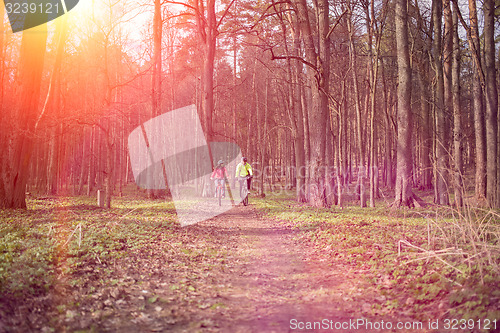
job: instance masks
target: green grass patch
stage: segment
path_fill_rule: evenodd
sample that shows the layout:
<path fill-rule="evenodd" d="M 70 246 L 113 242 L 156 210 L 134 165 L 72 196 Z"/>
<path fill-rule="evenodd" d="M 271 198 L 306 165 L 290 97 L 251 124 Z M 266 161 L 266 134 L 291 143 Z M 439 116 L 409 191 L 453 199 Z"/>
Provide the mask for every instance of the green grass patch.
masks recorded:
<path fill-rule="evenodd" d="M 254 204 L 267 216 L 300 231 L 297 241 L 308 242 L 326 257 L 336 260 L 342 260 L 364 270 L 370 270 L 372 282 L 384 294 L 392 296 L 385 305 L 388 309 L 411 305 L 416 316 L 426 320 L 441 303 L 450 309 L 449 315 L 462 318 L 499 320 L 500 316 L 498 305 L 500 301 L 500 280 L 499 271 L 500 257 L 498 232 L 500 225 L 500 220 L 495 212 L 483 212 L 470 208 L 459 212 L 449 208 L 391 210 L 387 207 L 365 208 L 349 206 L 341 210 L 335 207 L 331 209 L 313 207 L 295 202 L 290 196 L 270 197 L 263 199 L 253 199 Z"/>
<path fill-rule="evenodd" d="M 138 252 L 160 237 L 173 237 L 173 231 L 178 228 L 173 203 L 162 200 L 152 200 L 132 198 L 114 198 L 113 208 L 105 210 L 95 206 L 95 200 L 87 197 L 70 197 L 58 198 L 28 199 L 28 210 L 0 210 L 0 297 L 14 299 L 43 295 L 55 285 L 57 276 L 69 276 L 90 265 L 95 265 L 101 279 L 105 280 L 111 271 L 105 267 L 115 259 L 127 256 L 130 251 Z M 77 277 L 69 280 L 70 285 L 77 285 L 82 282 Z"/>

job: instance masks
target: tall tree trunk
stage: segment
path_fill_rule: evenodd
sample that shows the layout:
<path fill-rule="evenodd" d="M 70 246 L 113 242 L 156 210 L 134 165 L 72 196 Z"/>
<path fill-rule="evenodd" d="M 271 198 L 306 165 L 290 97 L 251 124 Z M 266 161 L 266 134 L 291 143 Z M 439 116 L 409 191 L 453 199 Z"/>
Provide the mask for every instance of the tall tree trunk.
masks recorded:
<path fill-rule="evenodd" d="M 316 124 L 321 112 L 320 103 L 320 87 L 316 81 L 316 73 L 315 69 L 318 69 L 319 54 L 317 53 L 313 38 L 312 30 L 309 18 L 309 9 L 305 0 L 297 0 L 298 23 L 303 40 L 305 51 L 305 56 L 310 65 L 306 67 L 307 73 L 309 79 L 311 100 L 304 93 L 302 102 L 309 105 L 303 107 L 305 119 L 305 130 L 306 160 L 307 164 L 306 171 L 307 192 L 306 196 L 308 201 L 317 204 L 321 203 L 320 189 L 315 182 L 319 181 L 317 171 L 319 171 L 319 164 L 321 161 L 321 155 L 324 151 L 324 129 L 325 124 L 323 118 L 323 124 Z"/>
<path fill-rule="evenodd" d="M 237 72 L 237 37 L 236 33 L 233 37 L 233 66 L 232 89 L 232 96 L 231 100 L 232 116 L 233 126 L 232 133 L 234 142 L 238 142 L 237 133 L 237 112 L 236 108 L 237 98 L 236 92 Z M 231 188 L 236 189 L 236 177 L 231 177 L 232 182 L 231 184 Z M 263 174 L 264 170 L 262 167 L 261 171 Z"/>
<path fill-rule="evenodd" d="M 474 118 L 475 152 L 475 196 L 478 201 L 486 197 L 486 143 L 484 117 L 484 107 L 483 103 L 484 97 L 482 85 L 482 81 L 484 81 L 484 77 L 482 69 L 482 65 L 480 47 L 478 22 L 476 0 L 469 0 L 469 19 L 470 23 L 469 46 L 470 52 L 472 53 L 475 66 L 474 69 L 472 94 Z M 459 9 L 455 2 L 455 10 Z"/>
<path fill-rule="evenodd" d="M 63 57 L 67 31 L 66 16 L 65 16 L 56 22 L 57 37 L 55 42 L 56 48 L 56 58 L 53 71 L 50 78 L 49 87 L 41 113 L 43 115 L 47 112 L 52 112 L 52 116 L 56 119 L 59 119 L 61 106 L 60 103 L 60 97 L 58 93 L 56 93 L 56 88 L 60 83 L 60 78 L 62 62 Z M 50 142 L 49 159 L 47 166 L 48 193 L 53 194 L 57 194 L 61 182 L 60 165 L 60 155 L 62 134 L 62 124 L 57 123 L 54 127 L 52 133 L 52 137 Z"/>
<path fill-rule="evenodd" d="M 6 35 L 5 33 L 1 33 L 0 36 L 0 110 L 4 109 L 3 108 L 4 86 L 4 73 L 5 67 L 4 69 L 5 56 L 4 58 L 5 52 L 4 53 L 6 41 L 5 39 Z M 5 12 L 3 6 L 0 6 L 0 31 L 4 32 L 5 31 L 4 16 Z M 2 115 L 0 115 L 0 126 L 2 123 Z M 2 186 L 0 181 L 0 187 Z"/>
<path fill-rule="evenodd" d="M 111 208 L 111 200 L 114 188 L 114 180 L 115 172 L 113 163 L 114 157 L 113 150 L 114 146 L 112 142 L 113 138 L 109 134 L 106 137 L 106 147 L 105 168 L 107 172 L 106 176 L 104 180 L 105 196 L 105 208 Z"/>
<path fill-rule="evenodd" d="M 433 24 L 434 30 L 433 51 L 436 85 L 437 83 L 435 103 L 436 111 L 436 157 L 437 161 L 436 174 L 436 188 L 437 194 L 436 203 L 443 205 L 449 205 L 449 200 L 447 186 L 447 154 L 446 147 L 447 145 L 445 132 L 446 128 L 444 94 L 444 77 L 442 61 L 442 41 L 441 43 L 442 35 L 441 27 L 442 19 L 442 0 L 433 0 Z"/>
<path fill-rule="evenodd" d="M 309 109 L 310 103 L 307 95 L 310 95 L 311 89 L 302 85 L 300 85 L 301 92 L 300 97 L 301 107 L 303 119 L 304 131 L 304 182 L 305 200 L 308 201 L 310 197 L 309 193 L 310 175 L 310 154 L 309 115 Z"/>
<path fill-rule="evenodd" d="M 337 150 L 338 148 L 337 181 L 337 205 L 342 208 L 343 205 L 343 190 L 346 184 L 347 172 L 347 127 L 347 91 L 346 87 L 347 83 L 344 79 L 341 84 L 341 104 L 339 109 L 338 118 L 338 145 Z"/>
<path fill-rule="evenodd" d="M 1 33 L 0 40 L 0 142 L 3 142 L 0 145 L 0 207 L 2 207 L 4 202 L 6 201 L 6 197 L 4 179 L 6 175 L 7 162 L 7 146 L 10 140 L 7 134 L 8 133 L 7 124 L 8 124 L 6 112 L 3 108 L 4 90 L 4 74 L 5 68 L 4 64 L 5 60 L 5 46 L 6 42 L 5 40 L 6 34 Z M 0 27 L 1 31 L 5 31 L 4 16 L 4 7 L 0 5 L 0 17 L 3 19 L 0 19 Z"/>
<path fill-rule="evenodd" d="M 36 123 L 39 116 L 38 108 L 43 68 L 46 50 L 47 28 L 45 24 L 23 31 L 20 54 L 20 59 L 18 68 L 19 72 L 19 81 L 21 85 L 16 123 L 14 124 L 15 136 L 15 144 L 13 157 L 9 164 L 9 170 L 10 175 L 8 182 L 4 188 L 6 192 L 3 202 L 0 202 L 0 207 L 5 208 L 26 208 L 26 186 L 28 178 L 29 165 L 34 146 L 34 136 L 36 128 Z"/>
<path fill-rule="evenodd" d="M 381 72 L 383 88 L 384 113 L 385 127 L 385 146 L 384 151 L 385 155 L 384 168 L 384 176 L 385 186 L 391 189 L 393 188 L 393 176 L 392 169 L 393 171 L 392 152 L 392 124 L 390 119 L 389 112 L 390 93 L 386 84 L 385 73 L 384 67 L 385 68 L 383 60 L 382 61 L 381 68 Z"/>
<path fill-rule="evenodd" d="M 85 126 L 82 130 L 82 135 L 83 139 L 82 144 L 81 159 L 80 168 L 78 189 L 76 194 L 78 195 L 82 195 L 83 189 L 85 182 L 85 175 L 87 168 L 87 166 L 86 166 L 89 161 L 88 146 L 86 138 L 86 129 Z"/>
<path fill-rule="evenodd" d="M 265 88 L 265 106 L 263 124 L 263 134 L 260 141 L 259 139 L 261 152 L 260 167 L 260 182 L 259 195 L 264 198 L 264 192 L 265 174 L 264 170 L 266 170 L 267 162 L 268 159 L 267 154 L 267 136 L 268 138 L 267 128 L 269 109 L 269 80 L 267 78 Z"/>
<path fill-rule="evenodd" d="M 256 49 L 253 67 L 252 80 L 252 88 L 251 90 L 253 94 L 252 99 L 252 103 L 251 107 L 258 115 L 259 101 L 259 94 L 257 86 L 257 73 L 258 55 Z M 254 141 L 251 133 L 255 133 L 255 125 L 256 121 L 255 117 L 251 117 L 249 114 L 248 121 L 247 139 L 246 146 L 246 151 L 245 153 L 247 157 L 251 158 L 254 151 L 252 144 Z M 259 125 L 257 119 L 257 127 Z M 259 127 L 257 131 L 258 133 Z"/>
<path fill-rule="evenodd" d="M 62 182 L 59 165 L 60 157 L 61 150 L 62 124 L 57 124 L 52 131 L 52 136 L 50 140 L 50 144 L 48 157 L 47 168 L 47 193 L 55 196 L 58 192 L 59 186 Z M 55 116 L 59 115 L 59 111 L 55 111 Z"/>
<path fill-rule="evenodd" d="M 500 113 L 497 113 L 497 157 L 498 161 L 497 166 L 497 196 L 496 194 L 497 199 L 496 208 L 500 207 Z M 498 81 L 500 84 L 500 49 L 498 55 L 499 55 L 497 59 L 499 60 L 497 64 L 496 72 L 498 76 Z M 497 90 L 499 94 L 498 98 L 500 98 L 500 90 Z M 498 89 L 498 85 L 497 88 Z"/>
<path fill-rule="evenodd" d="M 370 109 L 371 113 L 370 124 L 370 167 L 369 171 L 370 183 L 370 207 L 375 207 L 375 200 L 378 195 L 378 166 L 376 150 L 376 125 L 375 121 L 376 111 L 376 101 L 379 61 L 379 53 L 381 37 L 380 34 L 375 35 L 375 20 L 374 1 L 371 1 L 371 14 L 372 18 L 369 27 L 370 34 L 369 35 L 370 79 Z M 375 36 L 375 52 L 372 51 L 372 40 Z"/>
<path fill-rule="evenodd" d="M 96 184 L 95 182 L 96 174 L 96 166 L 97 162 L 96 151 L 96 136 L 97 138 L 95 127 L 92 127 L 90 131 L 89 140 L 89 162 L 88 169 L 87 192 L 87 196 L 91 196 L 93 190 Z"/>
<path fill-rule="evenodd" d="M 349 45 L 350 65 L 354 91 L 354 95 L 356 115 L 356 134 L 359 161 L 357 186 L 359 190 L 359 195 L 361 206 L 364 207 L 366 203 L 365 202 L 364 180 L 365 176 L 365 143 L 363 139 L 362 127 L 362 116 L 357 69 L 358 71 L 357 62 L 357 56 L 354 41 L 354 28 L 352 20 L 352 5 L 349 1 L 348 5 L 348 15 L 347 24 L 349 40 Z"/>
<path fill-rule="evenodd" d="M 319 72 L 319 82 L 316 82 L 313 90 L 317 97 L 317 108 L 313 108 L 310 113 L 311 145 L 311 180 L 314 182 L 315 190 L 311 192 L 311 204 L 315 206 L 325 206 L 326 168 L 325 159 L 326 139 L 325 135 L 326 131 L 326 124 L 328 120 L 328 102 L 330 61 L 330 45 L 327 36 L 329 29 L 329 7 L 328 0 L 319 0 L 316 9 L 318 15 L 319 59 L 317 64 Z"/>
<path fill-rule="evenodd" d="M 306 202 L 305 185 L 305 174 L 304 170 L 305 166 L 304 126 L 304 118 L 301 101 L 302 91 L 300 79 L 303 69 L 302 64 L 295 58 L 290 60 L 290 64 L 291 68 L 290 73 L 290 96 L 294 122 L 294 146 L 295 158 L 296 180 L 296 198 L 297 202 Z M 292 47 L 291 53 L 293 57 L 298 57 L 300 52 L 300 28 L 296 20 L 292 19 L 290 12 L 288 16 L 290 22 L 293 22 L 292 31 L 293 46 Z"/>
<path fill-rule="evenodd" d="M 162 87 L 161 83 L 162 69 L 162 54 L 161 50 L 162 42 L 162 23 L 161 0 L 154 0 L 153 29 L 153 45 L 152 68 L 151 97 L 151 119 L 161 114 L 162 112 Z M 149 198 L 155 198 L 159 196 L 159 191 L 154 189 L 148 189 L 147 191 Z M 105 206 L 108 207 L 108 205 L 111 201 L 111 194 L 106 189 L 105 196 Z M 106 187 L 110 185 L 111 170 L 106 169 L 107 173 L 105 184 Z M 153 179 L 154 175 L 150 172 L 149 176 L 151 179 L 149 180 L 150 184 L 154 183 Z M 111 165 L 108 160 L 108 157 L 104 163 L 106 167 Z M 114 147 L 106 142 L 106 147 L 109 148 Z M 107 130 L 112 130 L 109 126 Z M 107 153 L 111 155 L 111 150 Z M 108 137 L 105 139 L 108 141 Z"/>
<path fill-rule="evenodd" d="M 334 172 L 335 160 L 336 141 L 336 137 L 334 133 L 334 126 L 335 112 L 328 112 L 328 119 L 326 124 L 325 135 L 326 139 L 325 154 L 325 174 L 325 197 L 326 205 L 329 207 L 337 203 L 337 199 L 335 185 L 336 180 Z"/>
<path fill-rule="evenodd" d="M 55 94 L 55 88 L 61 85 L 61 74 L 62 60 L 65 54 L 65 48 L 68 30 L 67 17 L 66 15 L 58 21 L 56 26 L 58 31 L 60 32 L 57 48 L 56 61 L 54 67 L 54 71 L 52 74 L 49 90 L 47 97 L 46 104 L 42 113 L 45 113 L 45 108 L 52 95 L 53 96 L 56 119 L 60 116 L 61 112 L 60 111 L 63 107 L 62 98 L 60 93 Z M 58 124 L 56 132 L 58 136 L 56 139 L 56 150 L 62 149 L 63 126 L 62 124 Z M 56 174 L 61 175 L 61 167 L 62 160 L 59 158 L 55 160 L 55 165 L 59 168 Z M 56 156 L 60 157 L 61 153 L 59 151 Z M 60 180 L 58 185 L 60 186 Z"/>
<path fill-rule="evenodd" d="M 254 147 L 255 155 L 255 161 L 258 161 L 260 170 L 262 170 L 262 165 L 261 165 L 263 154 L 262 147 L 261 143 L 265 133 L 262 132 L 262 123 L 263 113 L 267 111 L 260 107 L 259 94 L 258 89 L 256 89 L 256 82 L 254 81 L 253 91 L 254 95 L 255 107 L 254 109 L 256 117 L 250 117 L 255 118 L 257 137 L 257 142 L 260 144 L 256 147 Z M 259 185 L 258 191 L 258 195 L 262 195 L 263 191 L 263 187 Z M 265 97 L 267 97 L 267 92 L 265 92 Z M 265 84 L 267 85 L 267 80 Z M 266 85 L 265 89 L 267 89 Z M 265 108 L 265 103 L 264 106 Z M 258 184 L 261 185 L 263 184 Z"/>
<path fill-rule="evenodd" d="M 205 56 L 203 80 L 204 86 L 204 99 L 205 103 L 204 107 L 205 119 L 205 134 L 208 142 L 211 142 L 213 134 L 212 127 L 212 117 L 214 110 L 214 67 L 217 32 L 217 26 L 215 10 L 215 0 L 207 0 L 207 4 L 206 9 L 207 13 L 206 20 L 205 41 Z"/>
<path fill-rule="evenodd" d="M 431 163 L 432 145 L 433 144 L 432 135 L 431 113 L 430 102 L 431 98 L 429 93 L 430 81 L 428 76 L 430 71 L 430 63 L 427 57 L 432 47 L 430 38 L 417 38 L 415 48 L 418 48 L 420 53 L 424 55 L 423 57 L 416 57 L 415 62 L 418 67 L 417 75 L 420 92 L 420 120 L 421 118 L 419 137 L 420 135 L 420 143 L 416 146 L 420 146 L 419 155 L 421 178 L 419 182 L 419 188 L 423 190 L 428 190 L 432 188 L 432 167 Z M 417 30 L 426 32 L 427 34 L 428 29 L 422 15 L 417 1 L 415 4 L 415 9 L 417 17 Z"/>
<path fill-rule="evenodd" d="M 432 153 L 431 114 L 429 102 L 430 98 L 428 91 L 428 83 L 425 79 L 423 73 L 419 73 L 419 82 L 421 93 L 420 97 L 421 115 L 422 119 L 421 142 L 422 147 L 421 151 L 422 171 L 422 180 L 419 187 L 423 190 L 428 190 L 432 188 L 432 166 L 430 157 Z"/>
<path fill-rule="evenodd" d="M 450 145 L 452 135 L 449 134 L 452 133 L 453 102 L 452 81 L 452 68 L 453 46 L 453 21 L 450 0 L 443 0 L 443 7 L 444 29 L 442 42 L 443 52 L 442 60 L 443 62 L 443 72 L 444 94 L 444 135 L 445 161 L 447 173 L 450 168 L 449 161 L 452 156 L 451 149 L 452 145 Z"/>
<path fill-rule="evenodd" d="M 398 126 L 397 141 L 397 170 L 394 206 L 398 207 L 403 206 L 414 206 L 411 180 L 412 160 L 412 122 L 411 99 L 411 74 L 409 50 L 407 19 L 408 21 L 407 4 L 407 0 L 396 0 L 396 18 L 395 16 L 398 71 L 398 103 L 397 122 Z"/>
<path fill-rule="evenodd" d="M 162 96 L 161 86 L 162 64 L 161 53 L 162 33 L 161 0 L 154 0 L 153 34 L 153 60 L 152 83 L 152 93 L 151 97 L 152 105 L 152 117 L 158 116 L 162 112 L 161 107 Z"/>
<path fill-rule="evenodd" d="M 452 82 L 453 104 L 453 113 L 454 117 L 453 124 L 453 151 L 454 173 L 454 187 L 455 205 L 460 208 L 463 204 L 463 194 L 464 192 L 462 175 L 463 171 L 463 162 L 462 153 L 463 149 L 462 144 L 461 110 L 460 93 L 460 40 L 458 34 L 458 14 L 455 9 L 453 13 L 453 40 L 452 63 Z"/>
<path fill-rule="evenodd" d="M 497 192 L 497 158 L 497 129 L 498 95 L 496 78 L 495 63 L 495 0 L 485 0 L 483 9 L 484 13 L 484 33 L 485 73 L 486 107 L 486 117 L 485 121 L 486 129 L 486 149 L 487 173 L 486 196 L 488 203 L 490 207 L 496 207 L 498 203 L 496 198 Z"/>
<path fill-rule="evenodd" d="M 359 92 L 359 87 L 357 75 L 357 58 L 356 51 L 354 43 L 354 29 L 352 21 L 352 9 L 350 3 L 348 6 L 349 14 L 348 18 L 347 23 L 349 38 L 349 45 L 350 65 L 352 77 L 353 84 L 355 105 L 356 113 L 356 131 L 357 145 L 360 163 L 360 165 L 364 167 L 365 163 L 364 154 L 364 144 L 362 141 L 362 121 L 361 106 Z"/>

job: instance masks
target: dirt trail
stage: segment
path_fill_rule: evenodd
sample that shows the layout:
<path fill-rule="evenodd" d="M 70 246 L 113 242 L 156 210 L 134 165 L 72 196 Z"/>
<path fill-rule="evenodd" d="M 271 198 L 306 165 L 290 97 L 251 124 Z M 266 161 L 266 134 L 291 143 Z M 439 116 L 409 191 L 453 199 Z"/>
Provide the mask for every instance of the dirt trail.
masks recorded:
<path fill-rule="evenodd" d="M 210 315 L 209 323 L 213 329 L 228 332 L 288 332 L 295 328 L 299 331 L 299 322 L 305 323 L 326 320 L 336 322 L 347 322 L 351 319 L 370 318 L 371 322 L 378 320 L 370 315 L 371 307 L 376 296 L 366 282 L 353 270 L 347 266 L 335 265 L 315 256 L 312 250 L 296 242 L 294 238 L 300 231 L 286 227 L 274 221 L 260 217 L 254 208 L 238 206 L 232 210 L 211 220 L 199 224 L 195 228 L 222 228 L 229 231 L 224 235 L 227 242 L 234 246 L 226 259 L 230 269 L 225 276 L 219 276 L 220 280 L 225 280 L 225 288 L 219 292 L 224 309 Z M 351 329 L 329 331 L 355 331 Z"/>
<path fill-rule="evenodd" d="M 387 314 L 374 313 L 374 306 L 384 302 L 385 298 L 377 293 L 375 286 L 369 284 L 366 278 L 370 273 L 324 255 L 322 249 L 310 248 L 310 243 L 297 241 L 302 231 L 263 217 L 250 205 L 237 207 L 213 219 L 183 228 L 168 223 L 160 225 L 146 246 L 135 249 L 124 244 L 119 256 L 113 261 L 88 263 L 72 276 L 79 283 L 71 284 L 63 279 L 52 293 L 31 304 L 28 318 L 18 317 L 15 332 L 147 332 L 310 332 L 319 330 L 307 330 L 307 323 L 319 322 L 331 324 L 329 332 L 365 332 L 364 326 L 354 329 L 348 322 L 365 318 L 373 323 L 391 320 Z M 344 323 L 344 329 L 334 329 L 336 323 Z M 401 321 L 405 314 L 391 314 Z M 405 332 L 396 329 L 379 331 Z M 102 271 L 108 272 L 104 281 Z"/>

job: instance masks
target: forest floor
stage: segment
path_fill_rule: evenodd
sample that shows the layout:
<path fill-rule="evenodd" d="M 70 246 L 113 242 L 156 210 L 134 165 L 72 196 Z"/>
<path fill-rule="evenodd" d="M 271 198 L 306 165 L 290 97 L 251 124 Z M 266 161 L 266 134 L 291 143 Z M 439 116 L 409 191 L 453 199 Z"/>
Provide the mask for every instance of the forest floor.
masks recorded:
<path fill-rule="evenodd" d="M 210 220 L 182 228 L 171 220 L 175 213 L 169 203 L 147 204 L 104 210 L 83 204 L 53 200 L 53 208 L 34 209 L 23 218 L 31 232 L 38 227 L 37 240 L 54 234 L 53 241 L 48 241 L 50 264 L 44 274 L 32 263 L 33 271 L 24 274 L 16 273 L 27 259 L 18 258 L 19 265 L 1 280 L 4 292 L 0 298 L 0 332 L 199 332 L 279 332 L 302 331 L 359 332 L 379 331 L 390 332 L 430 332 L 429 322 L 439 321 L 441 333 L 449 305 L 442 289 L 423 293 L 425 302 L 420 302 L 418 294 L 411 290 L 396 292 L 398 281 L 373 266 L 360 264 L 355 259 L 357 250 L 342 248 L 345 241 L 355 241 L 346 234 L 337 243 L 318 234 L 311 234 L 311 230 L 324 232 L 326 228 L 315 226 L 314 221 L 304 225 L 291 218 L 283 218 L 265 209 L 270 203 L 259 200 L 247 207 L 239 206 Z M 1 221 L 15 224 L 19 214 L 4 211 Z M 289 214 L 309 214 L 309 208 L 289 206 Z M 374 249 L 366 248 L 360 259 L 364 261 L 374 256 L 378 243 Z M 44 253 L 30 253 L 34 247 L 25 246 L 22 252 L 32 257 L 42 257 Z M 397 233 L 398 226 L 392 225 L 382 232 Z M 369 227 L 354 220 L 347 227 Z M 15 285 L 6 292 L 7 278 Z M 33 279 L 46 280 L 46 284 L 36 283 Z M 405 325 L 406 329 L 395 326 Z"/>

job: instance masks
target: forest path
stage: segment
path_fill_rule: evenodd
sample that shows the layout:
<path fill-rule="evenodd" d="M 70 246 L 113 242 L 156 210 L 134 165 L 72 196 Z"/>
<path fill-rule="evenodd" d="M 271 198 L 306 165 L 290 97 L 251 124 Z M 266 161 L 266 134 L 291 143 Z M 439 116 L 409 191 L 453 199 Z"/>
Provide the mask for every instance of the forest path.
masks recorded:
<path fill-rule="evenodd" d="M 362 271 L 342 261 L 321 255 L 322 249 L 311 248 L 310 243 L 299 241 L 301 230 L 261 216 L 259 211 L 252 205 L 246 207 L 239 205 L 227 212 L 209 220 L 183 228 L 167 223 L 160 223 L 153 233 L 148 235 L 147 246 L 134 247 L 124 241 L 120 256 L 110 262 L 95 262 L 83 267 L 79 273 L 70 277 L 78 284 L 70 285 L 62 278 L 59 289 L 43 302 L 52 301 L 52 310 L 37 314 L 32 322 L 50 320 L 38 327 L 44 332 L 56 331 L 113 332 L 266 332 L 319 331 L 306 325 L 320 322 L 332 332 L 365 332 L 365 326 L 353 327 L 350 322 L 365 319 L 373 324 L 390 321 L 395 324 L 397 320 L 386 315 L 374 315 L 373 307 L 386 301 L 368 279 L 370 272 Z M 335 324 L 342 325 L 346 329 L 335 329 Z M 108 223 L 110 229 L 120 221 Z M 378 331 L 405 332 L 395 329 Z M 107 271 L 105 280 L 99 272 Z M 401 312 L 396 319 L 402 320 Z"/>
<path fill-rule="evenodd" d="M 336 267 L 312 256 L 310 250 L 296 243 L 293 238 L 301 231 L 283 226 L 274 221 L 260 217 L 256 208 L 239 206 L 232 210 L 199 225 L 225 227 L 232 231 L 227 242 L 234 242 L 236 246 L 226 259 L 231 263 L 232 271 L 228 277 L 230 283 L 220 294 L 227 306 L 227 313 L 222 317 L 215 316 L 213 320 L 222 331 L 235 332 L 287 332 L 303 323 L 328 321 L 343 322 L 362 317 L 363 313 L 369 310 L 370 305 L 362 300 L 352 301 L 352 294 L 362 296 L 365 282 L 345 267 Z"/>

